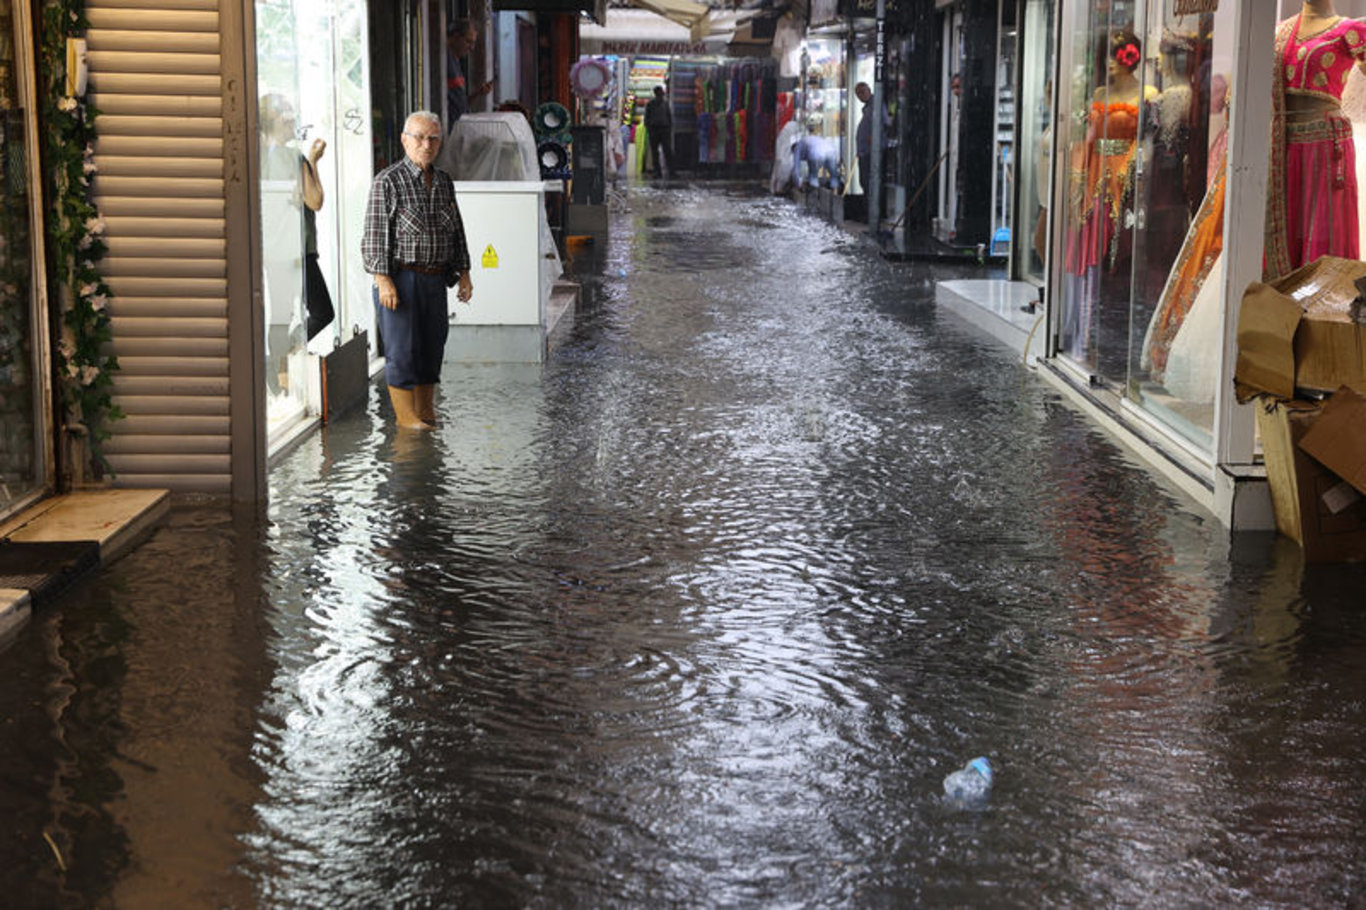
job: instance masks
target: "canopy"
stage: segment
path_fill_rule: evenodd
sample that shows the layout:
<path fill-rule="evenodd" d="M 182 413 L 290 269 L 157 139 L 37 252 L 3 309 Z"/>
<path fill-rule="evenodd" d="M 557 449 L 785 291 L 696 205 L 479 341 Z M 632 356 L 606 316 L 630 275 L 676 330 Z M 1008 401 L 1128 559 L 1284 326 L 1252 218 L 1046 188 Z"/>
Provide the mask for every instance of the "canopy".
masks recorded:
<path fill-rule="evenodd" d="M 655 13 L 688 29 L 691 41 L 698 42 L 710 32 L 710 6 L 691 0 L 631 0 L 632 4 Z"/>

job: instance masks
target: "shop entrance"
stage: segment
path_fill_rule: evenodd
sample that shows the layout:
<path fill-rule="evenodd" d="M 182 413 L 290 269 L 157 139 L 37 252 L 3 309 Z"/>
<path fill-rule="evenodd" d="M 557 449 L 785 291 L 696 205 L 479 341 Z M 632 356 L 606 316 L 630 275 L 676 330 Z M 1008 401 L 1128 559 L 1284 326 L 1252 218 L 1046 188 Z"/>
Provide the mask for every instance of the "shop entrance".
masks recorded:
<path fill-rule="evenodd" d="M 933 224 L 935 237 L 946 244 L 952 242 L 955 237 L 960 199 L 960 187 L 957 178 L 959 163 L 959 136 L 963 80 L 961 69 L 964 54 L 963 13 L 955 6 L 945 18 L 943 42 L 944 49 L 942 84 L 948 89 L 940 94 L 944 101 L 941 110 L 940 137 L 939 210 Z"/>
<path fill-rule="evenodd" d="M 267 410 L 271 446 L 286 438 L 318 409 L 316 357 L 324 357 L 364 333 L 373 344 L 373 309 L 369 281 L 357 255 L 372 171 L 371 111 L 366 4 L 336 4 L 328 0 L 297 0 L 287 3 L 261 1 L 257 5 L 257 59 L 260 131 L 260 202 L 262 238 Z"/>

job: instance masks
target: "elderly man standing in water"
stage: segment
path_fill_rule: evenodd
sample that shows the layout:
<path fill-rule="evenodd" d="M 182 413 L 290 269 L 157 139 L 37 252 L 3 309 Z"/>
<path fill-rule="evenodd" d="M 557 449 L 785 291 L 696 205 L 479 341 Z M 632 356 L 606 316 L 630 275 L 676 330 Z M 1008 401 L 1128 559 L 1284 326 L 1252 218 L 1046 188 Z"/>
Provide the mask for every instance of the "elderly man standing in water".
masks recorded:
<path fill-rule="evenodd" d="M 408 116 L 401 136 L 406 158 L 376 174 L 367 206 L 361 246 L 364 268 L 373 275 L 377 322 L 385 346 L 387 384 L 399 428 L 422 429 L 436 425 L 435 388 L 439 380 L 448 331 L 447 288 L 458 285 L 458 299 L 463 302 L 471 300 L 470 260 L 452 178 L 434 165 L 442 143 L 442 130 L 438 116 L 423 110 Z"/>

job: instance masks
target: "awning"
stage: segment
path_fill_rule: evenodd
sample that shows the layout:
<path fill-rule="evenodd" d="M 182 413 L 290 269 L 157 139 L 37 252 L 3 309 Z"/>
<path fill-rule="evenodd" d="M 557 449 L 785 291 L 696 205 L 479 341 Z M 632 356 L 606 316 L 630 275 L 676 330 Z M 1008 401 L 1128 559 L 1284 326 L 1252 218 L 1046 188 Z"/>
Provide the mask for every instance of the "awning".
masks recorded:
<path fill-rule="evenodd" d="M 710 32 L 710 6 L 691 0 L 630 0 L 634 6 L 653 12 L 688 29 L 691 42 L 698 42 Z"/>

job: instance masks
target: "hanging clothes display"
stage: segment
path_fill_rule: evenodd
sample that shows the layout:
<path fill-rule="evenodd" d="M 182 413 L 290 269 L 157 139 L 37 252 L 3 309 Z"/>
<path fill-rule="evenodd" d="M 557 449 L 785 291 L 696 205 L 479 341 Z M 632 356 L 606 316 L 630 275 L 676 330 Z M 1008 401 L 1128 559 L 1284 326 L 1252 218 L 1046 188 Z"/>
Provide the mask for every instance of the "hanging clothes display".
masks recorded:
<path fill-rule="evenodd" d="M 698 162 L 705 165 L 733 165 L 772 160 L 778 117 L 778 98 L 775 62 L 763 60 L 747 60 L 709 66 L 699 70 L 695 82 L 696 119 L 698 138 Z M 787 117 L 791 118 L 791 101 L 789 97 Z"/>
<path fill-rule="evenodd" d="M 1266 222 L 1264 280 L 1274 280 L 1324 255 L 1356 259 L 1360 250 L 1355 153 L 1351 124 L 1338 109 L 1350 70 L 1366 57 L 1366 23 L 1344 17 L 1318 33 L 1303 36 L 1298 32 L 1302 14 L 1282 22 L 1277 30 L 1273 84 L 1273 119 Z M 1289 108 L 1286 95 L 1293 94 L 1329 102 L 1322 111 L 1297 118 Z"/>
<path fill-rule="evenodd" d="M 1076 151 L 1072 162 L 1075 222 L 1077 227 L 1068 239 L 1067 270 L 1076 275 L 1083 275 L 1088 269 L 1117 258 L 1123 205 L 1131 185 L 1133 157 L 1135 152 L 1139 121 L 1139 108 L 1134 104 L 1094 102 L 1091 109 L 1087 139 Z"/>

